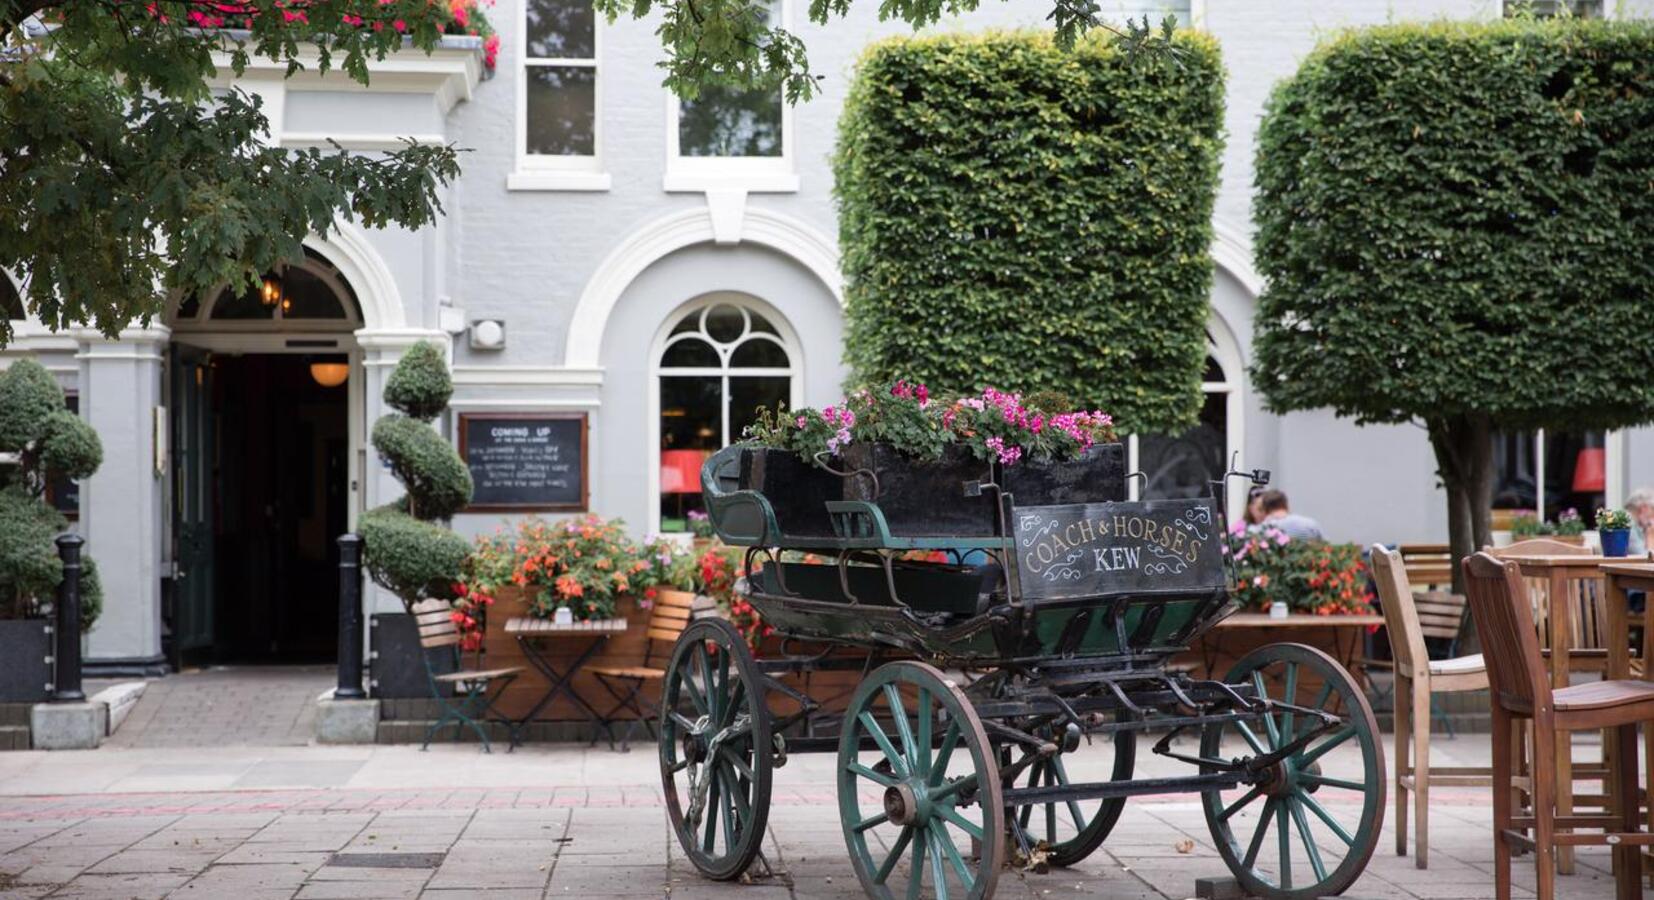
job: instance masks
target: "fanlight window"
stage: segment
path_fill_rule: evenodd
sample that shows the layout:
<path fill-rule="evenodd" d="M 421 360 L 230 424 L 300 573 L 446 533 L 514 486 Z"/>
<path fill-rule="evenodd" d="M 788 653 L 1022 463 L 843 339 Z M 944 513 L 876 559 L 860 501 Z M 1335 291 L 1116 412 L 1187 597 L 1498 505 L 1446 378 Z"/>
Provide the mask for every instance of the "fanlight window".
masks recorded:
<path fill-rule="evenodd" d="M 11 320 L 22 320 L 26 318 L 26 314 L 19 293 L 8 277 L 0 272 L 0 318 Z"/>
<path fill-rule="evenodd" d="M 177 316 L 179 320 L 209 319 L 216 322 L 257 323 L 277 323 L 289 321 L 315 322 L 321 328 L 360 321 L 359 308 L 353 292 L 347 282 L 321 257 L 306 250 L 306 258 L 301 264 L 285 266 L 264 275 L 258 284 L 249 289 L 222 288 L 205 304 L 192 297 L 181 304 Z"/>
<path fill-rule="evenodd" d="M 795 374 L 794 357 L 777 326 L 762 313 L 747 306 L 729 302 L 715 302 L 694 308 L 675 323 L 667 337 L 656 367 L 659 381 L 660 531 L 689 531 L 704 509 L 700 493 L 699 469 L 710 453 L 736 440 L 754 420 L 756 409 L 792 401 Z"/>

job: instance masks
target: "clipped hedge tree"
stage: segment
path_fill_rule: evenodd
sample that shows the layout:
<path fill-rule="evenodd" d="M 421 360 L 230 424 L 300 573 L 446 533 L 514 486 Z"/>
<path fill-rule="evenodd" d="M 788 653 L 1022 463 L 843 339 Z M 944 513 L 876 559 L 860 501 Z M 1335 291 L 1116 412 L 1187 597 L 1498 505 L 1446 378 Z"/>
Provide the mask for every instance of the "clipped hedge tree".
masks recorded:
<path fill-rule="evenodd" d="M 102 465 L 102 441 L 88 423 L 66 409 L 64 394 L 51 374 L 34 359 L 19 359 L 0 372 L 0 453 L 12 454 L 15 463 L 0 463 L 0 619 L 36 616 L 52 601 L 64 575 L 55 540 L 70 527 L 67 519 L 44 498 L 48 484 L 55 478 L 82 479 L 90 476 Z M 102 588 L 93 559 L 83 556 L 81 628 L 90 629 L 102 610 Z"/>
<path fill-rule="evenodd" d="M 428 598 L 452 599 L 470 543 L 441 524 L 470 502 L 473 490 L 471 474 L 456 451 L 430 424 L 446 407 L 454 389 L 440 348 L 422 341 L 408 350 L 387 380 L 383 399 L 395 412 L 382 416 L 374 425 L 370 440 L 408 493 L 397 500 L 363 514 L 359 528 L 364 541 L 364 563 L 373 580 L 402 599 L 407 606 Z"/>
<path fill-rule="evenodd" d="M 1329 408 L 1360 423 L 1420 422 L 1427 430 L 1448 497 L 1452 549 L 1458 557 L 1490 542 L 1493 433 L 1498 430 L 1619 428 L 1654 419 L 1654 288 L 1654 60 L 1654 27 L 1647 23 L 1532 19 L 1377 27 L 1345 32 L 1320 45 L 1272 95 L 1259 135 L 1255 213 L 1257 265 L 1268 281 L 1256 315 L 1254 381 L 1275 411 Z"/>
<path fill-rule="evenodd" d="M 1174 53 L 1131 55 L 1111 36 L 1093 33 L 1065 52 L 1047 34 L 1012 32 L 887 39 L 864 53 L 841 118 L 835 168 L 848 324 L 845 355 L 857 382 L 917 380 L 944 391 L 972 391 L 986 385 L 1026 392 L 1055 390 L 1086 406 L 1106 408 L 1126 430 L 1179 431 L 1198 418 L 1212 264 L 1208 252 L 1221 142 L 1223 73 L 1217 46 L 1208 36 L 1182 30 L 1173 37 Z"/>

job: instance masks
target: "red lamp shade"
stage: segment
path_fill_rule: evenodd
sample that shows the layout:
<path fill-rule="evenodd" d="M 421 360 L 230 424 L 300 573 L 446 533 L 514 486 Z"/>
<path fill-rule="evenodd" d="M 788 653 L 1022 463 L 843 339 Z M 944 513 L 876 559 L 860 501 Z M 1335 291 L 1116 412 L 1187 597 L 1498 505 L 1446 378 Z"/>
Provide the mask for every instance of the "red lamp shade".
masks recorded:
<path fill-rule="evenodd" d="M 1571 490 L 1575 493 L 1596 493 L 1605 490 L 1605 450 L 1601 448 L 1584 448 L 1577 454 Z"/>
<path fill-rule="evenodd" d="M 705 450 L 662 450 L 661 455 L 660 483 L 662 494 L 700 494 L 700 469 L 708 454 Z"/>

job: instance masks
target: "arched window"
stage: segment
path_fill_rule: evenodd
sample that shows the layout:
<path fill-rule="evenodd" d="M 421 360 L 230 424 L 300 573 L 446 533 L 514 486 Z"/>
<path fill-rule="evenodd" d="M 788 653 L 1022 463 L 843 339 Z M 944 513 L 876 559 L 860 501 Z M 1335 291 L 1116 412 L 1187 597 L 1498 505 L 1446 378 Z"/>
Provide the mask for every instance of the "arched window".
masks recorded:
<path fill-rule="evenodd" d="M 0 271 L 0 317 L 10 320 L 22 320 L 26 318 L 25 310 L 20 296 L 15 286 L 6 274 Z"/>
<path fill-rule="evenodd" d="M 302 263 L 284 266 L 265 274 L 257 286 L 238 291 L 227 286 L 219 290 L 205 304 L 193 296 L 180 304 L 176 318 L 179 323 L 194 323 L 205 326 L 210 320 L 216 328 L 227 322 L 252 325 L 302 321 L 307 329 L 333 330 L 355 328 L 361 319 L 358 303 L 350 286 L 325 259 L 307 248 Z"/>
<path fill-rule="evenodd" d="M 745 295 L 722 293 L 703 298 L 679 313 L 660 342 L 655 364 L 659 461 L 659 531 L 688 532 L 704 511 L 700 494 L 699 467 L 709 454 L 739 439 L 759 408 L 795 403 L 797 391 L 797 353 L 785 322 Z"/>
<path fill-rule="evenodd" d="M 1127 487 L 1137 499 L 1189 498 L 1208 495 L 1211 482 L 1226 473 L 1231 455 L 1241 449 L 1241 384 L 1242 368 L 1237 348 L 1220 320 L 1212 322 L 1207 329 L 1207 356 L 1202 383 L 1204 399 L 1197 424 L 1176 435 L 1133 435 L 1127 440 L 1132 471 L 1144 472 L 1145 479 L 1131 479 Z M 1238 481 L 1229 485 L 1228 507 L 1233 511 L 1237 500 L 1244 498 L 1245 486 Z"/>

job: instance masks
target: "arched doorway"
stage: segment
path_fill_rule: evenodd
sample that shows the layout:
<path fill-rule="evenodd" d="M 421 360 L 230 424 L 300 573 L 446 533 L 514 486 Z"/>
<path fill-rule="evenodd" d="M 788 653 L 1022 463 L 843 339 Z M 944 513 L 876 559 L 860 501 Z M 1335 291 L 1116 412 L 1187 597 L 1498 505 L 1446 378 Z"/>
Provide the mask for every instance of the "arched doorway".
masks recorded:
<path fill-rule="evenodd" d="M 355 332 L 363 327 L 362 306 L 349 279 L 323 254 L 307 248 L 303 260 L 268 273 L 252 289 L 225 288 L 177 302 L 170 318 L 173 338 L 167 362 L 170 399 L 171 489 L 169 500 L 169 544 L 174 565 L 165 616 L 171 662 L 323 662 L 333 660 L 337 639 L 337 536 L 349 529 L 353 515 L 353 461 L 362 383 Z"/>

